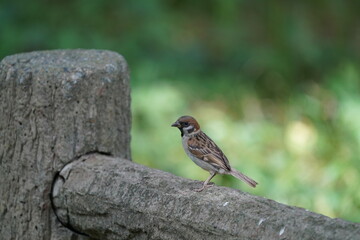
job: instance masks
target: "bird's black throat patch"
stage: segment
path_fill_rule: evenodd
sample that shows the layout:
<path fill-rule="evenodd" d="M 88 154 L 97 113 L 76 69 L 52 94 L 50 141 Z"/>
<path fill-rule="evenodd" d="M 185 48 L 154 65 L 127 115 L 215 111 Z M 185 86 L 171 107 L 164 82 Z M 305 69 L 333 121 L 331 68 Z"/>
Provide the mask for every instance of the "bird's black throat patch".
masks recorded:
<path fill-rule="evenodd" d="M 177 128 L 179 129 L 181 133 L 181 137 L 185 136 L 184 135 L 183 129 L 181 128 Z"/>

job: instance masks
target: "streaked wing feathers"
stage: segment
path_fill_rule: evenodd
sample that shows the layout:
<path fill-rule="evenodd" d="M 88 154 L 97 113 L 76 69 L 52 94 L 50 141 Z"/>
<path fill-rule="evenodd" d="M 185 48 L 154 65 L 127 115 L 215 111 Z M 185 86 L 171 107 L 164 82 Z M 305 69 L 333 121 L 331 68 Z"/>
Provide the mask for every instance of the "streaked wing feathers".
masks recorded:
<path fill-rule="evenodd" d="M 194 156 L 207 162 L 215 167 L 225 169 L 223 170 L 230 171 L 231 169 L 228 159 L 226 157 L 221 150 L 205 133 L 201 132 L 200 132 L 188 140 L 188 146 L 189 150 Z"/>

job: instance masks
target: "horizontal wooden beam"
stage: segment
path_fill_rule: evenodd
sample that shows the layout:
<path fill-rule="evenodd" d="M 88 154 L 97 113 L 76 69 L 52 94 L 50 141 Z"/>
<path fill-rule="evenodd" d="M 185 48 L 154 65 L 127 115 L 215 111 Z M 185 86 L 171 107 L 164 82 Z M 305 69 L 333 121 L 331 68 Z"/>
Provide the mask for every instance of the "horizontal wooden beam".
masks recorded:
<path fill-rule="evenodd" d="M 202 183 L 175 176 L 169 173 L 149 168 L 123 159 L 97 154 L 91 154 L 82 157 L 64 167 L 55 180 L 53 187 L 53 203 L 57 216 L 61 222 L 77 231 L 98 239 L 247 239 L 352 239 L 359 238 L 360 224 L 348 222 L 340 219 L 334 219 L 299 208 L 289 206 L 261 197 L 251 195 L 238 190 L 215 186 L 199 193 L 192 191 Z"/>

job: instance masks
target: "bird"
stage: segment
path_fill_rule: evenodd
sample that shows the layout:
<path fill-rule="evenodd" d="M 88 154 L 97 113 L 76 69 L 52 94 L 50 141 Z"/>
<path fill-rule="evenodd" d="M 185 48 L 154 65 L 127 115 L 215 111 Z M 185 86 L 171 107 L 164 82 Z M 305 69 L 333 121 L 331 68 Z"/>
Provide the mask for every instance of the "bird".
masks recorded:
<path fill-rule="evenodd" d="M 195 189 L 196 192 L 200 192 L 207 188 L 212 186 L 212 184 L 209 184 L 210 180 L 217 174 L 224 174 L 231 175 L 241 180 L 246 183 L 250 186 L 255 188 L 258 183 L 254 180 L 235 169 L 231 167 L 229 161 L 225 155 L 222 151 L 211 138 L 206 135 L 201 129 L 199 124 L 195 118 L 191 116 L 180 116 L 170 127 L 176 127 L 180 130 L 182 139 L 182 144 L 185 151 L 189 158 L 197 165 L 211 174 L 204 182 L 201 188 Z"/>

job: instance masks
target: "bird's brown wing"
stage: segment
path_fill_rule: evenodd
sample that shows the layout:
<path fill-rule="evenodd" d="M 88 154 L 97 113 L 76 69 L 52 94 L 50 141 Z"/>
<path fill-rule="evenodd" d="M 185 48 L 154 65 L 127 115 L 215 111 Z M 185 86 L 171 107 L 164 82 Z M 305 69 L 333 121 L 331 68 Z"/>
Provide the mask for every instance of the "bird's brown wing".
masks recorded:
<path fill-rule="evenodd" d="M 231 169 L 229 162 L 227 158 L 221 150 L 205 133 L 201 132 L 188 139 L 188 147 L 190 152 L 196 157 L 207 162 L 208 163 L 217 168 L 221 168 L 227 171 L 230 171 Z"/>

